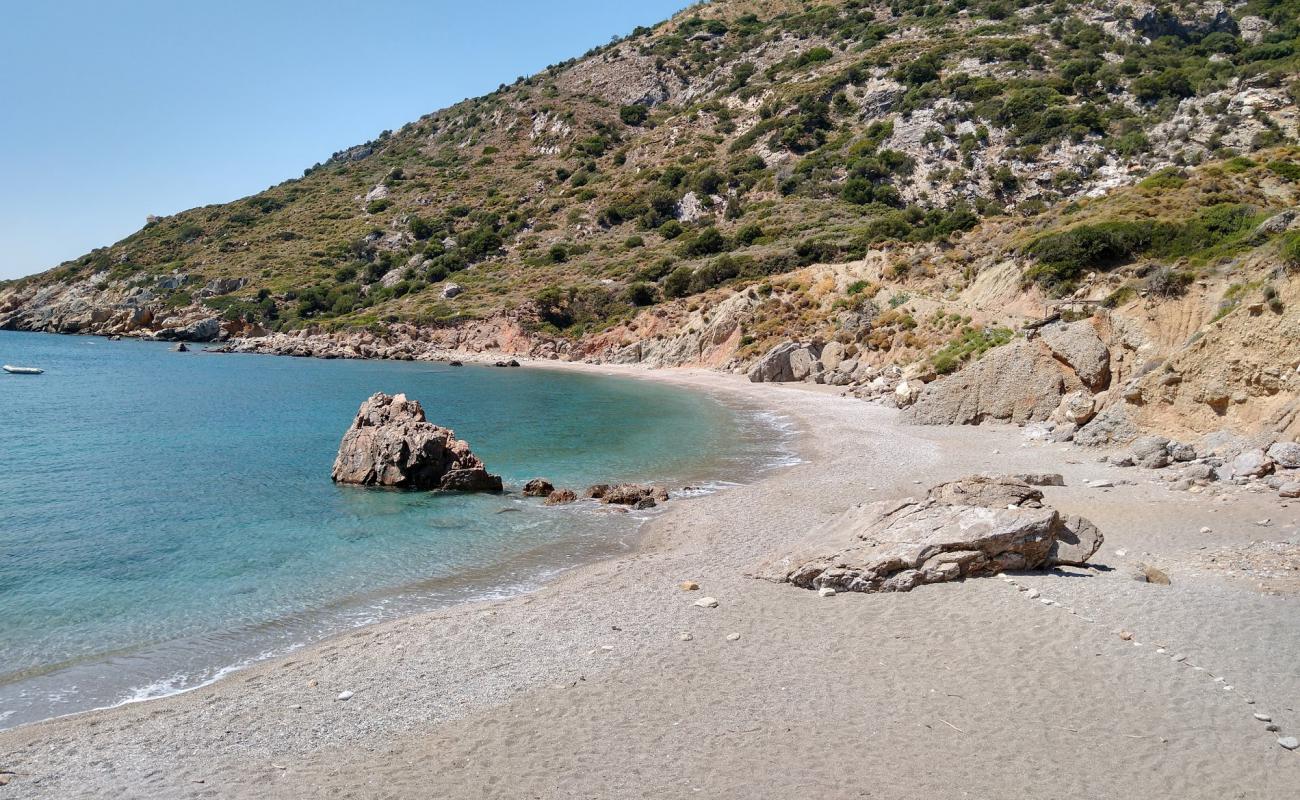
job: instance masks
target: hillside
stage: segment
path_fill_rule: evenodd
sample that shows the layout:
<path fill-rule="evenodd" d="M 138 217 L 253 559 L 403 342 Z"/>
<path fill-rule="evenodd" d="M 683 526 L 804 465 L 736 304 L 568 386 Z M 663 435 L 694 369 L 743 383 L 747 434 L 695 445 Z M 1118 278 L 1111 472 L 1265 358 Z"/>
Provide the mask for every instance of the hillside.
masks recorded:
<path fill-rule="evenodd" d="M 252 336 L 234 348 L 287 352 L 286 334 L 349 342 L 329 354 L 431 357 L 428 351 L 398 343 L 652 363 L 745 367 L 782 340 L 833 341 L 866 371 L 842 379 L 861 392 L 891 364 L 919 383 L 959 370 L 1065 299 L 1100 301 L 1064 309 L 1113 316 L 1143 336 L 1141 364 L 1173 356 L 1213 326 L 1234 327 L 1252 345 L 1295 323 L 1300 235 L 1290 230 L 1300 185 L 1296 96 L 1300 93 L 1300 5 L 1293 0 L 1118 6 L 1106 3 L 722 0 L 695 6 L 662 23 L 353 147 L 258 195 L 150 221 L 139 233 L 42 274 L 0 285 L 0 328 L 209 340 Z M 1277 409 L 1251 404 L 1240 421 L 1257 425 Z M 1285 345 L 1274 366 L 1294 373 Z M 1231 375 L 1228 390 L 1255 377 Z"/>

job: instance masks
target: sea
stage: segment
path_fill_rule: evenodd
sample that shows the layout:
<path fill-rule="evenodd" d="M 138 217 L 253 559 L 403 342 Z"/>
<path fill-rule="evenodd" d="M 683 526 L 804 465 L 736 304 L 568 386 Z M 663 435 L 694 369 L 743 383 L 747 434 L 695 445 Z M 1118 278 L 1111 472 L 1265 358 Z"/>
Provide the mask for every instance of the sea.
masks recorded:
<path fill-rule="evenodd" d="M 0 728 L 190 690 L 255 662 L 359 626 L 467 601 L 506 597 L 528 591 L 568 568 L 634 548 L 639 527 L 661 509 L 619 515 L 593 502 L 549 508 L 519 492 L 535 476 L 580 491 L 590 483 L 651 482 L 675 489 L 675 502 L 758 478 L 764 471 L 795 461 L 790 421 L 731 400 L 658 382 L 547 368 L 453 367 L 439 363 L 312 359 L 174 351 L 167 343 L 0 331 L 0 363 L 43 368 L 42 376 L 0 374 Z M 363 400 L 378 390 L 420 400 L 430 421 L 454 429 L 507 485 L 505 494 L 447 494 L 334 485 L 329 474 L 341 438 Z"/>

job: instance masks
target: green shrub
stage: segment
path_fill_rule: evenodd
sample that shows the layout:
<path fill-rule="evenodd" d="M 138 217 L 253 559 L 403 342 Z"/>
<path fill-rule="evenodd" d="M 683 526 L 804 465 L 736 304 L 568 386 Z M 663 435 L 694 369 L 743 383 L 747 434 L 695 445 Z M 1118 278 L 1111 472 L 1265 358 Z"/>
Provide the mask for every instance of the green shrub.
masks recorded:
<path fill-rule="evenodd" d="M 1268 169 L 1285 180 L 1291 182 L 1300 182 L 1300 165 L 1294 162 L 1275 160 L 1267 164 Z"/>
<path fill-rule="evenodd" d="M 438 231 L 438 227 L 432 222 L 426 219 L 417 216 L 413 216 L 408 223 L 408 227 L 412 235 L 415 239 L 423 241 L 429 239 Z"/>
<path fill-rule="evenodd" d="M 936 371 L 941 374 L 948 374 L 954 371 L 966 361 L 976 360 L 992 348 L 1008 343 L 1014 335 L 1010 329 L 1001 327 L 975 329 L 967 327 L 962 330 L 961 335 L 933 354 L 930 360 Z"/>
<path fill-rule="evenodd" d="M 728 249 L 728 242 L 714 226 L 708 226 L 690 238 L 681 246 L 680 251 L 684 257 L 692 258 L 720 253 Z"/>
<path fill-rule="evenodd" d="M 1146 178 L 1138 184 L 1140 188 L 1148 190 L 1172 190 L 1182 187 L 1186 182 L 1186 178 L 1178 168 L 1170 167 L 1159 170 Z"/>
<path fill-rule="evenodd" d="M 638 307 L 651 305 L 655 303 L 658 298 L 658 290 L 652 283 L 640 281 L 628 286 L 625 292 L 625 299 L 631 304 Z"/>
<path fill-rule="evenodd" d="M 376 199 L 367 204 L 366 209 L 367 213 L 372 214 L 376 214 L 381 213 L 391 207 L 392 203 L 386 199 Z"/>
<path fill-rule="evenodd" d="M 633 126 L 638 126 L 645 122 L 649 114 L 649 110 L 646 106 L 637 104 L 638 105 L 628 105 L 621 107 L 619 114 L 621 119 L 626 125 Z"/>
<path fill-rule="evenodd" d="M 743 246 L 748 246 L 752 244 L 764 235 L 762 227 L 754 222 L 743 226 L 738 230 L 735 236 L 736 242 Z"/>
<path fill-rule="evenodd" d="M 690 293 L 691 280 L 694 272 L 690 267 L 684 265 L 676 268 L 663 279 L 662 288 L 666 297 L 673 298 L 684 297 Z"/>
<path fill-rule="evenodd" d="M 1285 234 L 1282 238 L 1280 245 L 1280 254 L 1284 264 L 1293 269 L 1300 268 L 1300 231 L 1293 231 Z"/>
<path fill-rule="evenodd" d="M 795 62 L 795 67 L 801 67 L 830 60 L 833 56 L 833 52 L 829 49 L 825 47 L 819 46 L 810 49 L 799 55 Z"/>

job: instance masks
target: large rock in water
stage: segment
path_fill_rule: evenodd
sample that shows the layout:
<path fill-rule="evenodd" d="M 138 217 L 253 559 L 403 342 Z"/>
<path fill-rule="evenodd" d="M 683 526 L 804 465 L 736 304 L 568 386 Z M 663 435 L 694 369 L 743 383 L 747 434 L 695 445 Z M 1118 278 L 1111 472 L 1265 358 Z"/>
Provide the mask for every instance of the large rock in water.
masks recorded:
<path fill-rule="evenodd" d="M 1012 570 L 1039 569 L 1063 564 L 1082 565 L 1103 543 L 1103 535 L 1091 522 L 1077 516 L 1063 517 L 1056 510 L 1038 504 L 1042 494 L 1028 485 L 1005 477 L 976 477 L 938 485 L 925 500 L 908 499 L 857 506 L 817 532 L 801 551 L 769 562 L 757 570 L 759 576 L 810 588 L 868 592 L 907 591 L 919 585 Z M 1018 507 L 1007 507 L 1007 500 L 1024 504 Z"/>
<path fill-rule="evenodd" d="M 429 423 L 420 404 L 400 394 L 392 396 L 377 392 L 362 404 L 351 426 L 343 437 L 332 472 L 333 481 L 340 483 L 419 489 L 437 489 L 459 491 L 502 491 L 501 477 L 488 474 L 482 461 L 470 451 L 468 443 L 455 439 L 454 431 Z"/>

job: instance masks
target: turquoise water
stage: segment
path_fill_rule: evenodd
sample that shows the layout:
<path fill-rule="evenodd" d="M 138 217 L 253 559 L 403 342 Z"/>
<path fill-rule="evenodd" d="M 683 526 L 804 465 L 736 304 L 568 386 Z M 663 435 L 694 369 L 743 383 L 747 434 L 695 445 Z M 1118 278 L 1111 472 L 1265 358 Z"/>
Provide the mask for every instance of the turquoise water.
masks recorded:
<path fill-rule="evenodd" d="M 0 362 L 46 368 L 42 376 L 0 376 L 0 727 L 189 688 L 244 663 L 362 623 L 467 599 L 518 592 L 563 568 L 627 546 L 639 515 L 614 514 L 589 504 L 549 509 L 518 495 L 440 495 L 334 486 L 328 477 L 338 443 L 361 401 L 375 391 L 402 392 L 423 403 L 430 420 L 453 428 L 512 489 L 537 475 L 578 490 L 590 483 L 643 479 L 674 486 L 746 477 L 783 456 L 784 436 L 751 413 L 700 394 L 653 383 L 558 371 L 369 361 L 334 361 L 172 352 L 166 344 L 0 332 Z"/>

